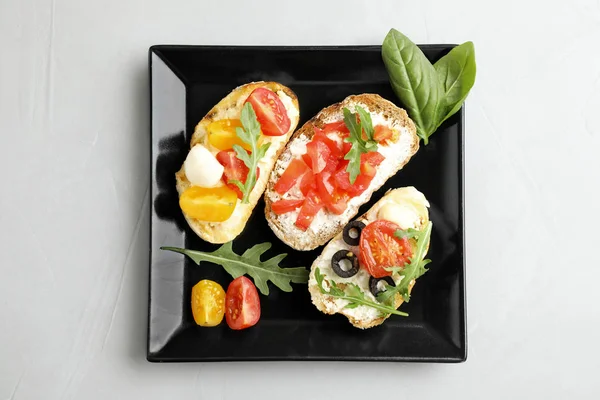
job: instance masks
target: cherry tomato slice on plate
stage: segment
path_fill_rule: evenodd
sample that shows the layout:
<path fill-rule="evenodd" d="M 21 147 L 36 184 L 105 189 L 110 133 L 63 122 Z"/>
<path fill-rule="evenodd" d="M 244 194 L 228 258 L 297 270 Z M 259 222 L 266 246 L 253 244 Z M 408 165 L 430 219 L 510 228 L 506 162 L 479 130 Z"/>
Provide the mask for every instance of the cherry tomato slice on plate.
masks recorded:
<path fill-rule="evenodd" d="M 269 89 L 260 87 L 254 90 L 250 95 L 246 101 L 250 103 L 256 115 L 257 119 L 261 126 L 262 133 L 267 136 L 281 136 L 286 134 L 290 130 L 291 123 L 284 105 L 279 96 Z"/>
<path fill-rule="evenodd" d="M 231 329 L 238 330 L 245 329 L 255 325 L 259 321 L 261 313 L 260 300 L 257 290 L 253 282 L 245 276 L 240 276 L 231 282 L 227 290 L 225 301 L 226 308 L 225 315 L 227 324 Z"/>
<path fill-rule="evenodd" d="M 369 274 L 375 278 L 381 278 L 389 276 L 393 273 L 384 268 L 399 266 L 397 267 L 402 267 L 408 262 L 412 254 L 412 250 L 408 239 L 394 236 L 395 231 L 401 228 L 397 224 L 384 220 L 378 220 L 369 224 L 362 230 L 359 244 L 360 248 L 359 259 L 361 265 L 367 270 Z"/>
<path fill-rule="evenodd" d="M 218 325 L 222 322 L 224 314 L 225 292 L 219 284 L 213 281 L 204 279 L 193 286 L 191 304 L 193 317 L 197 325 L 205 327 L 213 327 Z"/>

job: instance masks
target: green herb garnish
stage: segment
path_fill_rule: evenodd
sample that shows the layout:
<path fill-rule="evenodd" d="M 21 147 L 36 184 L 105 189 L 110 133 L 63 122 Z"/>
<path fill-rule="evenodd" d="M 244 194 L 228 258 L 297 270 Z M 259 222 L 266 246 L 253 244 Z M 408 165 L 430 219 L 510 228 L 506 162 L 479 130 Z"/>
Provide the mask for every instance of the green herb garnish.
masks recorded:
<path fill-rule="evenodd" d="M 407 108 L 417 127 L 417 133 L 427 145 L 430 136 L 446 120 L 459 110 L 475 82 L 476 70 L 474 47 L 473 42 L 466 42 L 454 48 L 433 65 L 429 61 L 420 49 L 411 40 L 395 29 L 391 29 L 384 41 L 382 47 L 382 54 L 392 87 L 399 99 Z"/>
<path fill-rule="evenodd" d="M 395 231 L 395 236 L 400 237 L 408 237 L 415 238 L 417 242 L 415 251 L 408 264 L 400 267 L 385 268 L 387 270 L 398 274 L 404 278 L 395 286 L 386 285 L 386 290 L 377 296 L 377 300 L 385 304 L 392 304 L 396 293 L 400 293 L 405 302 L 409 302 L 410 298 L 409 289 L 411 282 L 427 272 L 425 266 L 432 261 L 424 258 L 429 245 L 432 228 L 432 223 L 428 222 L 424 228 L 420 231 L 411 229 L 405 231 L 399 230 Z"/>
<path fill-rule="evenodd" d="M 289 282 L 296 283 L 308 283 L 308 272 L 304 267 L 286 268 L 279 267 L 279 264 L 288 254 L 280 254 L 262 262 L 259 258 L 271 247 L 271 243 L 267 242 L 255 245 L 247 250 L 240 256 L 233 251 L 232 242 L 228 242 L 213 252 L 205 252 L 173 247 L 161 247 L 162 250 L 167 250 L 177 252 L 185 255 L 191 258 L 195 263 L 199 265 L 201 261 L 210 262 L 220 265 L 234 278 L 247 274 L 253 278 L 255 284 L 262 294 L 266 295 L 270 294 L 267 282 L 270 281 L 281 290 L 285 292 L 291 292 L 292 288 Z"/>
<path fill-rule="evenodd" d="M 235 184 L 243 194 L 242 203 L 249 203 L 249 196 L 256 183 L 257 179 L 256 172 L 259 160 L 264 157 L 271 144 L 269 143 L 264 144 L 258 148 L 258 142 L 261 133 L 261 129 L 255 113 L 250 103 L 246 103 L 242 109 L 240 120 L 243 128 L 237 127 L 236 132 L 237 136 L 251 147 L 250 153 L 239 145 L 233 144 L 233 150 L 235 150 L 237 158 L 244 162 L 249 170 L 247 177 L 244 183 L 237 180 L 230 180 L 229 183 Z"/>
<path fill-rule="evenodd" d="M 321 293 L 337 298 L 347 300 L 350 302 L 344 307 L 350 309 L 355 308 L 361 305 L 371 307 L 376 309 L 385 315 L 392 314 L 403 316 L 408 316 L 407 313 L 399 311 L 395 308 L 379 302 L 369 300 L 358 286 L 352 283 L 344 283 L 346 286 L 345 290 L 339 287 L 334 280 L 327 281 L 321 273 L 319 268 L 317 267 L 315 271 L 315 277 L 318 286 Z M 329 292 L 323 286 L 323 282 L 327 282 L 329 285 Z"/>
<path fill-rule="evenodd" d="M 411 228 L 406 229 L 408 230 L 404 230 L 398 229 L 400 230 L 395 231 L 394 236 L 395 236 L 401 239 L 405 238 L 407 239 L 418 238 L 418 236 L 422 234 L 422 231 Z"/>
<path fill-rule="evenodd" d="M 346 141 L 352 144 L 351 148 L 343 159 L 350 161 L 346 169 L 349 174 L 350 183 L 353 184 L 360 173 L 361 159 L 361 154 L 378 150 L 377 143 L 374 139 L 374 129 L 370 114 L 364 109 L 357 105 L 355 108 L 356 114 L 352 113 L 348 108 L 344 107 L 343 111 L 344 117 L 344 124 L 348 127 L 350 134 Z M 366 140 L 362 137 L 365 132 Z M 356 121 L 358 115 L 360 122 Z"/>

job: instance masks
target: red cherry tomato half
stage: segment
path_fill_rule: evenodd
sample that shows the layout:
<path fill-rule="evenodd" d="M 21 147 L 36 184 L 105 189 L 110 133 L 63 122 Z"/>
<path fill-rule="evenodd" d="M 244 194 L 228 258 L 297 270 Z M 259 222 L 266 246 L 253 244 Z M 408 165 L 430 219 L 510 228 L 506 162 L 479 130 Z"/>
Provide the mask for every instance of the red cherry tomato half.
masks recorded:
<path fill-rule="evenodd" d="M 272 91 L 261 87 L 254 90 L 250 95 L 246 101 L 251 104 L 256 114 L 257 119 L 261 126 L 261 130 L 264 135 L 271 136 L 278 136 L 285 135 L 290 128 L 291 124 L 287 111 L 279 96 Z"/>
<path fill-rule="evenodd" d="M 383 220 L 379 220 L 368 224 L 361 232 L 359 247 L 360 246 L 359 260 L 361 264 L 368 272 L 372 276 L 376 278 L 380 278 L 389 276 L 393 273 L 384 268 L 399 266 L 397 267 L 402 267 L 408 262 L 412 254 L 412 250 L 408 239 L 404 238 L 401 239 L 394 236 L 395 231 L 401 228 L 397 224 Z"/>
<path fill-rule="evenodd" d="M 253 282 L 245 276 L 240 276 L 232 281 L 227 289 L 225 301 L 226 310 L 225 314 L 227 324 L 231 329 L 238 330 L 244 329 L 253 326 L 259 321 L 261 313 L 260 302 L 257 290 Z"/>
<path fill-rule="evenodd" d="M 224 174 L 223 179 L 229 188 L 236 192 L 239 199 L 243 199 L 243 195 L 239 188 L 234 184 L 229 182 L 233 180 L 237 180 L 245 184 L 249 170 L 242 160 L 237 157 L 234 150 L 225 150 L 219 152 L 216 157 L 219 162 L 224 168 Z M 257 167 L 256 175 L 258 180 L 260 176 L 260 168 Z"/>

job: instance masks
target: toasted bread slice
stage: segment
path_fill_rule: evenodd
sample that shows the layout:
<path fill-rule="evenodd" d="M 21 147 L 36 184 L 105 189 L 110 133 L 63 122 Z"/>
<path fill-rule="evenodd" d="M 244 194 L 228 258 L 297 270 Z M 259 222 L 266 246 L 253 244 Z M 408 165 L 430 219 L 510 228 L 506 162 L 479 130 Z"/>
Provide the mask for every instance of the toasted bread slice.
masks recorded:
<path fill-rule="evenodd" d="M 342 233 L 338 233 L 325 247 L 322 254 L 312 263 L 308 286 L 313 304 L 322 312 L 326 314 L 334 314 L 339 313 L 347 317 L 351 324 L 358 328 L 365 329 L 382 324 L 389 315 L 383 315 L 376 309 L 362 305 L 355 308 L 345 308 L 349 301 L 343 299 L 335 298 L 327 294 L 322 293 L 315 278 L 315 271 L 317 267 L 328 282 L 334 280 L 339 288 L 344 289 L 348 283 L 355 283 L 362 291 L 368 300 L 377 301 L 369 289 L 370 274 L 361 266 L 357 274 L 349 278 L 343 278 L 338 276 L 331 267 L 331 261 L 333 254 L 340 250 L 346 250 L 351 251 L 358 256 L 360 251 L 359 246 L 351 246 L 344 242 Z M 429 204 L 424 195 L 413 187 L 405 187 L 389 191 L 366 213 L 357 219 L 367 225 L 375 220 L 386 219 L 397 224 L 403 229 L 421 229 L 429 222 L 429 214 L 427 208 Z M 398 308 L 403 301 L 401 294 L 396 294 L 394 307 Z M 402 278 L 394 273 L 392 277 L 397 284 Z M 409 291 L 413 288 L 415 281 L 410 282 Z M 411 245 L 416 246 L 415 241 L 411 240 Z"/>
<path fill-rule="evenodd" d="M 351 95 L 341 102 L 332 105 L 324 109 L 295 132 L 284 151 L 279 158 L 271 174 L 265 194 L 265 215 L 271 229 L 282 241 L 297 250 L 311 250 L 326 243 L 339 232 L 356 214 L 360 206 L 370 200 L 371 195 L 408 162 L 420 147 L 415 125 L 404 110 L 375 94 Z M 291 161 L 300 154 L 314 135 L 314 126 L 322 128 L 325 124 L 343 120 L 343 108 L 346 107 L 354 112 L 357 104 L 370 113 L 374 124 L 386 125 L 395 132 L 394 140 L 379 146 L 379 151 L 387 158 L 378 166 L 376 176 L 363 194 L 350 200 L 344 214 L 336 215 L 323 209 L 317 214 L 307 231 L 303 231 L 294 225 L 299 211 L 276 215 L 271 208 L 271 204 L 276 201 L 288 197 L 280 195 L 274 190 L 274 186 Z"/>
<path fill-rule="evenodd" d="M 293 91 L 287 87 L 276 82 L 254 82 L 237 87 L 211 109 L 197 125 L 191 139 L 190 148 L 197 144 L 201 144 L 208 148 L 213 154 L 217 154 L 219 150 L 211 146 L 208 139 L 207 127 L 211 122 L 223 119 L 237 119 L 247 98 L 256 88 L 263 87 L 267 88 L 278 94 L 286 107 L 291 124 L 288 132 L 284 135 L 271 137 L 262 135 L 260 144 L 270 142 L 271 144 L 266 154 L 259 162 L 260 175 L 249 197 L 249 203 L 243 204 L 238 200 L 234 211 L 230 218 L 223 222 L 208 222 L 195 219 L 184 214 L 186 220 L 193 231 L 204 240 L 213 243 L 225 243 L 231 241 L 242 232 L 254 208 L 265 190 L 270 175 L 275 163 L 295 129 L 299 120 L 299 106 L 297 97 Z M 179 196 L 192 184 L 187 180 L 183 166 L 176 174 L 176 185 Z"/>

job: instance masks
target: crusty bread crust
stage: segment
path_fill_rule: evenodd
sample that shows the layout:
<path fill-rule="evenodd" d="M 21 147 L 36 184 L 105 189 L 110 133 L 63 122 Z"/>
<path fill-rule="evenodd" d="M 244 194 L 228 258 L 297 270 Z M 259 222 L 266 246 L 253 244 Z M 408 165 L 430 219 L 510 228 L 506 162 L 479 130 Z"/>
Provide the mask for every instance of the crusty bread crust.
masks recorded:
<path fill-rule="evenodd" d="M 262 171 L 261 175 L 251 193 L 249 199 L 249 204 L 242 204 L 239 200 L 236 206 L 235 217 L 223 222 L 207 222 L 188 217 L 184 212 L 184 217 L 193 231 L 203 240 L 213 243 L 225 243 L 231 241 L 242 232 L 254 208 L 265 190 L 270 173 L 277 159 L 286 146 L 281 146 L 278 150 L 267 162 L 266 171 Z M 212 108 L 196 126 L 191 139 L 190 148 L 197 144 L 208 146 L 207 126 L 214 121 L 227 118 L 238 118 L 245 101 L 252 91 L 259 87 L 265 87 L 276 93 L 281 91 L 291 98 L 295 108 L 299 110 L 298 98 L 293 91 L 287 87 L 276 82 L 254 82 L 237 87 Z M 176 174 L 176 185 L 179 196 L 192 184 L 187 180 L 183 166 Z M 290 138 L 298 123 L 300 116 L 295 116 L 291 121 L 291 125 L 286 137 Z"/>
<path fill-rule="evenodd" d="M 325 108 L 293 134 L 271 174 L 265 193 L 265 215 L 269 225 L 278 238 L 296 250 L 311 250 L 326 243 L 339 232 L 356 214 L 360 206 L 369 201 L 372 194 L 377 190 L 392 176 L 404 166 L 417 151 L 419 147 L 419 141 L 414 123 L 408 116 L 406 112 L 389 101 L 376 94 L 350 95 L 342 101 Z M 360 105 L 372 114 L 377 114 L 383 117 L 392 126 L 404 128 L 399 135 L 410 134 L 410 147 L 406 157 L 398 157 L 391 173 L 378 184 L 374 180 L 364 194 L 364 201 L 359 204 L 349 205 L 347 211 L 341 216 L 328 213 L 328 226 L 316 233 L 309 229 L 305 232 L 300 231 L 292 224 L 283 221 L 271 208 L 272 201 L 270 193 L 274 192 L 274 186 L 287 166 L 294 157 L 291 153 L 291 147 L 294 141 L 305 136 L 310 140 L 314 135 L 314 127 L 322 128 L 325 124 L 343 119 L 343 107 L 353 109 L 355 105 Z"/>

